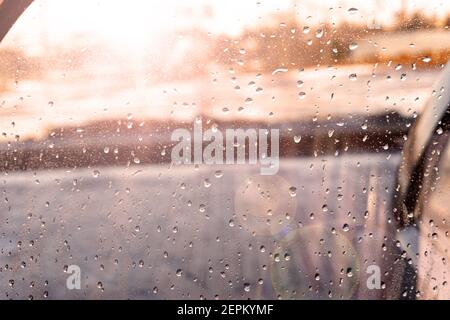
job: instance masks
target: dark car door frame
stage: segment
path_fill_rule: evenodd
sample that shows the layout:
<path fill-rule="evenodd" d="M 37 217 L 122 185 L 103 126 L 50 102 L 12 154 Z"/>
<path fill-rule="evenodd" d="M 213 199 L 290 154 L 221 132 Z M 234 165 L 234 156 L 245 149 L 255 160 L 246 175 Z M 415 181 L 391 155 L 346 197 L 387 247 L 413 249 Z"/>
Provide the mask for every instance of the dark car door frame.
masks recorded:
<path fill-rule="evenodd" d="M 443 71 L 442 78 L 434 89 L 432 97 L 425 106 L 423 111 L 414 124 L 408 134 L 408 139 L 403 148 L 402 159 L 397 176 L 396 191 L 393 196 L 393 209 L 398 222 L 397 232 L 401 233 L 409 229 L 408 233 L 418 242 L 419 240 L 421 211 L 424 207 L 425 175 L 430 161 L 429 156 L 431 151 L 436 148 L 443 148 L 438 143 L 448 144 L 448 138 L 441 135 L 447 135 L 450 130 L 450 96 L 447 92 L 442 103 L 439 96 L 443 91 L 450 92 L 450 62 Z M 403 263 L 403 268 L 396 269 L 403 274 L 396 274 L 392 276 L 402 278 L 401 291 L 393 293 L 390 298 L 415 299 L 417 286 L 417 267 L 407 263 Z"/>
<path fill-rule="evenodd" d="M 427 150 L 431 148 L 437 139 L 439 129 L 445 132 L 449 130 L 450 124 L 450 95 L 447 93 L 445 102 L 440 102 L 439 93 L 442 89 L 448 92 L 450 91 L 450 62 L 443 71 L 443 76 L 434 90 L 434 94 L 425 106 L 423 111 L 414 124 L 408 134 L 408 139 L 403 148 L 401 164 L 397 176 L 397 191 L 394 195 L 394 210 L 401 226 L 406 226 L 413 225 L 418 217 L 410 215 L 416 208 L 420 199 L 424 171 L 427 164 Z"/>
<path fill-rule="evenodd" d="M 17 20 L 20 16 L 33 1 L 34 0 L 3 0 L 3 2 L 0 1 L 0 42 L 2 40 Z"/>

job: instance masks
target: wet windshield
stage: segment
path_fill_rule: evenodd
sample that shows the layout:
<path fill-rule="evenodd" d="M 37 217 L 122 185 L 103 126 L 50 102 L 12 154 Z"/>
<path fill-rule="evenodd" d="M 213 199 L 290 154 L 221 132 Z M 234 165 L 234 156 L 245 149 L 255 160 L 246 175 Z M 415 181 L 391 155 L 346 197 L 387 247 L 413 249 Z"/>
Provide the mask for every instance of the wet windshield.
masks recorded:
<path fill-rule="evenodd" d="M 450 5 L 441 1 L 256 1 L 139 1 L 35 0 L 0 44 L 0 249 L 0 298 L 58 299 L 62 298 L 231 299 L 319 298 L 324 299 L 387 298 L 397 244 L 392 199 L 401 152 L 411 126 L 420 115 L 450 55 Z"/>

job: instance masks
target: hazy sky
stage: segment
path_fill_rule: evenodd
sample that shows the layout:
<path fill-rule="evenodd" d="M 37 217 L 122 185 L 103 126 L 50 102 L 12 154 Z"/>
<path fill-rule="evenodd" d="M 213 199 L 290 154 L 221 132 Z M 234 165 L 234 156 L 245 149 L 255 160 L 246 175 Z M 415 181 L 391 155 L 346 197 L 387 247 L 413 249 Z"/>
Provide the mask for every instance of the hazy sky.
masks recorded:
<path fill-rule="evenodd" d="M 410 10 L 420 10 L 426 14 L 446 15 L 450 10 L 450 0 L 376 0 L 370 1 L 350 0 L 188 0 L 81 0 L 35 0 L 35 2 L 21 18 L 3 45 L 23 45 L 37 50 L 42 41 L 52 44 L 66 41 L 70 35 L 81 34 L 89 35 L 93 38 L 101 38 L 107 41 L 118 42 L 126 45 L 137 46 L 153 42 L 162 42 L 166 33 L 193 27 L 203 27 L 214 33 L 238 34 L 243 27 L 264 21 L 270 13 L 291 10 L 306 23 L 311 24 L 319 22 L 338 22 L 344 19 L 356 22 L 365 23 L 374 19 L 379 23 L 389 23 L 394 13 L 400 9 L 403 3 Z M 349 12 L 350 7 L 357 9 Z"/>

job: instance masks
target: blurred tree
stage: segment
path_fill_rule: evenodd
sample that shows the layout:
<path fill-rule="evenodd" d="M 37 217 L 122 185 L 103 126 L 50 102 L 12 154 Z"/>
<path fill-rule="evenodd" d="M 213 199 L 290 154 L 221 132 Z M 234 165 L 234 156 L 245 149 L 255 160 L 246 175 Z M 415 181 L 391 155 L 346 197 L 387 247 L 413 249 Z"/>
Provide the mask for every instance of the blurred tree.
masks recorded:
<path fill-rule="evenodd" d="M 397 31 L 412 31 L 422 29 L 434 29 L 437 25 L 437 20 L 433 17 L 429 17 L 420 12 L 415 12 L 410 16 L 403 14 L 405 13 L 400 13 L 397 17 L 397 21 L 394 28 Z"/>

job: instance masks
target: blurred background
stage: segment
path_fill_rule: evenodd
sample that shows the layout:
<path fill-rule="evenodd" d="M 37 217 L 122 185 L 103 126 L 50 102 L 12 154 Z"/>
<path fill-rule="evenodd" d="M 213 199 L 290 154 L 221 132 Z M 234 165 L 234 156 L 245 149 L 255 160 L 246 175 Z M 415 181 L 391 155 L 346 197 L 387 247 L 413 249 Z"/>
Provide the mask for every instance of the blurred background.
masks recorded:
<path fill-rule="evenodd" d="M 450 3 L 445 0 L 375 0 L 371 1 L 331 0 L 223 1 L 77 0 L 35 0 L 0 44 L 0 220 L 3 226 L 0 235 L 0 298 L 297 298 L 386 298 L 386 282 L 380 290 L 368 291 L 366 285 L 366 267 L 376 263 L 388 275 L 393 265 L 389 248 L 394 247 L 391 201 L 400 154 L 408 132 L 432 92 L 432 86 L 450 55 Z M 194 119 L 203 119 L 204 128 L 280 128 L 280 173 L 274 177 L 260 177 L 256 166 L 196 166 L 176 167 L 170 166 L 171 132 L 180 127 L 191 129 Z M 67 265 L 81 265 L 83 290 L 66 290 Z"/>

